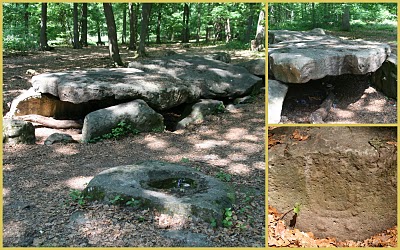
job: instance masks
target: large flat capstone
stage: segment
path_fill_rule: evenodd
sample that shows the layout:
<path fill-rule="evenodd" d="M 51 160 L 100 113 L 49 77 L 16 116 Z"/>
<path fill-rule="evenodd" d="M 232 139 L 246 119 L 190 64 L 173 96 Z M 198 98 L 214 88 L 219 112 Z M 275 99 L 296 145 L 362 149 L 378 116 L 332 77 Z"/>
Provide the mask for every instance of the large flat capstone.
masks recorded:
<path fill-rule="evenodd" d="M 186 218 L 194 216 L 201 218 L 207 221 L 214 219 L 218 220 L 222 219 L 224 209 L 230 207 L 233 201 L 234 193 L 228 186 L 220 181 L 188 167 L 170 163 L 155 161 L 146 161 L 141 163 L 115 167 L 104 171 L 94 177 L 89 183 L 84 192 L 88 195 L 98 200 L 110 201 L 118 195 L 123 198 L 122 205 L 133 198 L 140 202 L 138 206 L 147 207 L 153 207 L 163 213 L 182 216 Z M 177 182 L 172 188 L 159 188 L 151 184 L 162 181 L 168 182 L 172 179 L 181 179 L 180 186 Z M 188 180 L 195 181 L 187 184 Z"/>
<path fill-rule="evenodd" d="M 230 65 L 217 60 L 193 55 L 189 56 L 176 54 L 159 60 L 146 60 L 139 62 L 133 62 L 129 64 L 129 68 L 119 68 L 111 69 L 97 68 L 85 70 L 40 74 L 32 78 L 32 84 L 35 91 L 41 93 L 47 93 L 57 97 L 62 101 L 73 103 L 84 103 L 93 100 L 103 100 L 111 97 L 120 100 L 126 100 L 143 99 L 153 108 L 157 110 L 165 110 L 186 103 L 190 103 L 202 98 L 232 98 L 250 93 L 255 89 L 264 85 L 262 79 L 249 73 L 244 67 Z"/>
<path fill-rule="evenodd" d="M 276 31 L 268 31 L 276 35 L 274 39 L 281 42 L 270 44 L 268 49 L 269 63 L 269 69 L 272 73 L 275 79 L 287 83 L 305 83 L 311 80 L 320 79 L 328 75 L 333 76 L 348 74 L 365 74 L 375 72 L 389 56 L 391 51 L 389 44 L 359 40 L 350 41 L 330 36 L 318 34 L 314 32 Z"/>
<path fill-rule="evenodd" d="M 393 226 L 397 225 L 397 153 L 395 144 L 397 140 L 396 128 L 368 127 L 279 127 L 271 131 L 273 139 L 279 140 L 280 144 L 275 145 L 268 150 L 268 203 L 283 212 L 288 211 L 297 202 L 302 203 L 300 214 L 297 218 L 296 227 L 303 231 L 312 231 L 318 238 L 335 237 L 340 240 L 364 240 Z"/>

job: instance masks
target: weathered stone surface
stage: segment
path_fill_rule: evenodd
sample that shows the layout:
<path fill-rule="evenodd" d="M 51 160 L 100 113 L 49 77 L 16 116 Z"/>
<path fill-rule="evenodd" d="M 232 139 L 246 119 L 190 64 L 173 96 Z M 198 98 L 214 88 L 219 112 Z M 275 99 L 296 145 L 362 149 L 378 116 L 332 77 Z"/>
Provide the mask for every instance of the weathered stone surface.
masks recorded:
<path fill-rule="evenodd" d="M 288 90 L 288 86 L 278 81 L 274 80 L 268 80 L 268 123 L 274 124 L 275 123 L 279 123 L 281 119 L 281 113 L 283 104 L 286 94 Z"/>
<path fill-rule="evenodd" d="M 61 73 L 50 73 L 37 75 L 32 78 L 32 84 L 35 91 L 41 93 L 48 93 L 57 97 L 62 101 L 74 103 L 74 104 L 88 102 L 92 100 L 101 100 L 109 98 L 120 100 L 144 99 L 153 109 L 164 110 L 186 103 L 191 103 L 201 98 L 230 97 L 236 97 L 250 93 L 254 89 L 260 88 L 263 84 L 262 79 L 249 73 L 244 67 L 230 65 L 214 59 L 197 56 L 188 56 L 176 54 L 157 60 L 148 60 L 130 63 L 129 68 L 107 69 L 95 69 L 76 71 L 69 71 Z"/>
<path fill-rule="evenodd" d="M 376 71 L 387 58 L 390 54 L 390 45 L 381 43 L 359 40 L 353 41 L 343 40 L 334 37 L 319 35 L 315 33 L 297 32 L 288 32 L 283 41 L 269 46 L 268 50 L 269 62 L 269 68 L 275 79 L 287 83 L 305 83 L 311 80 L 320 79 L 328 75 L 333 76 L 347 74 L 365 74 Z M 275 39 L 279 42 L 279 32 L 275 32 Z"/>
<path fill-rule="evenodd" d="M 378 90 L 382 91 L 385 95 L 392 98 L 397 99 L 397 56 L 393 54 L 390 55 L 390 56 L 382 65 L 377 71 L 372 74 L 372 82 L 374 83 Z"/>
<path fill-rule="evenodd" d="M 237 66 L 241 66 L 245 68 L 252 74 L 259 76 L 265 76 L 265 59 L 263 58 L 261 59 L 255 59 L 250 61 L 244 62 L 237 64 Z"/>
<path fill-rule="evenodd" d="M 71 143 L 76 142 L 72 137 L 72 136 L 68 134 L 58 133 L 54 133 L 50 135 L 44 142 L 45 145 L 51 145 L 55 143 Z"/>
<path fill-rule="evenodd" d="M 57 117 L 61 113 L 70 111 L 74 110 L 71 103 L 62 102 L 55 97 L 50 95 L 43 94 L 36 92 L 31 88 L 28 90 L 23 92 L 23 93 L 13 100 L 11 105 L 10 110 L 5 117 L 8 118 L 12 118 L 15 116 L 19 116 L 32 114 L 36 114 L 49 117 Z"/>
<path fill-rule="evenodd" d="M 262 79 L 249 73 L 245 68 L 220 62 L 220 61 L 194 55 L 185 55 L 178 54 L 163 58 L 163 60 L 149 60 L 138 62 L 131 62 L 128 67 L 139 69 L 144 71 L 149 74 L 155 75 L 159 74 L 173 76 L 177 82 L 185 82 L 193 88 L 200 90 L 198 99 L 202 98 L 205 99 L 236 97 L 251 93 L 255 89 L 261 88 L 264 84 Z"/>
<path fill-rule="evenodd" d="M 182 129 L 193 123 L 198 123 L 204 120 L 204 119 L 207 115 L 216 114 L 224 111 L 225 109 L 224 105 L 222 101 L 208 99 L 204 99 L 197 103 L 192 106 L 185 109 L 182 115 L 185 118 L 178 122 L 176 129 Z"/>
<path fill-rule="evenodd" d="M 32 123 L 24 121 L 18 120 L 3 119 L 3 143 L 16 144 L 35 144 L 36 140 L 35 133 L 35 129 Z"/>
<path fill-rule="evenodd" d="M 119 122 L 124 121 L 128 123 L 135 129 L 141 132 L 156 131 L 161 131 L 164 129 L 163 118 L 162 116 L 149 107 L 145 101 L 139 99 L 134 101 L 98 110 L 90 113 L 85 117 L 82 132 L 82 141 L 85 142 L 102 135 L 111 132 L 113 128 L 117 127 Z"/>
<path fill-rule="evenodd" d="M 62 101 L 74 103 L 81 103 L 88 102 L 92 100 L 101 100 L 110 98 L 114 98 L 118 100 L 123 100 L 144 99 L 150 106 L 161 110 L 170 108 L 186 102 L 190 102 L 197 99 L 200 94 L 200 90 L 191 86 L 189 82 L 180 81 L 172 76 L 164 73 L 152 75 L 137 69 L 127 68 L 109 69 L 99 68 L 82 71 L 75 71 L 60 73 L 50 73 L 38 75 L 32 78 L 32 84 L 35 91 L 42 93 L 48 93 L 59 98 Z"/>
<path fill-rule="evenodd" d="M 4 117 L 8 119 L 17 118 L 17 116 L 24 116 L 33 114 L 48 117 L 52 117 L 56 119 L 83 119 L 85 115 L 95 110 L 119 104 L 124 100 L 116 100 L 113 98 L 105 98 L 100 101 L 92 101 L 76 104 L 60 100 L 56 97 L 50 94 L 42 94 L 37 92 L 32 88 L 24 92 L 14 99 L 9 112 Z"/>
<path fill-rule="evenodd" d="M 193 233 L 187 230 L 169 230 L 165 232 L 164 231 L 163 235 L 168 238 L 170 238 L 174 240 L 179 243 L 179 247 L 211 247 L 212 245 L 210 241 L 209 240 L 209 236 L 204 234 L 197 233 Z"/>
<path fill-rule="evenodd" d="M 186 218 L 194 216 L 210 222 L 213 219 L 221 219 L 225 208 L 230 207 L 232 203 L 233 193 L 231 189 L 223 183 L 213 178 L 186 166 L 156 161 L 147 161 L 141 163 L 117 167 L 106 170 L 94 177 L 89 183 L 84 192 L 89 195 L 97 199 L 108 201 L 119 195 L 125 200 L 122 203 L 133 198 L 140 201 L 140 206 L 156 208 L 159 212 L 174 215 L 180 215 Z M 189 178 L 195 181 L 195 186 L 194 184 L 188 189 L 176 188 L 175 192 L 169 192 L 169 190 L 153 188 L 149 186 L 150 182 L 170 179 L 171 178 Z"/>
<path fill-rule="evenodd" d="M 268 179 L 268 202 L 282 211 L 288 211 L 297 201 L 303 204 L 295 226 L 304 231 L 311 231 L 319 238 L 336 237 L 340 240 L 363 240 L 397 224 L 397 153 L 395 145 L 386 143 L 397 141 L 396 128 L 364 127 L 280 127 L 273 130 L 273 138 L 280 140 L 282 144 L 277 144 L 268 150 Z M 298 131 L 297 135 L 310 136 L 305 140 L 301 141 L 291 138 L 296 128 Z"/>
<path fill-rule="evenodd" d="M 231 62 L 231 58 L 230 54 L 229 54 L 225 52 L 217 52 L 219 53 L 215 53 L 210 55 L 205 56 L 206 59 L 211 59 L 220 61 L 225 63 L 229 63 Z"/>

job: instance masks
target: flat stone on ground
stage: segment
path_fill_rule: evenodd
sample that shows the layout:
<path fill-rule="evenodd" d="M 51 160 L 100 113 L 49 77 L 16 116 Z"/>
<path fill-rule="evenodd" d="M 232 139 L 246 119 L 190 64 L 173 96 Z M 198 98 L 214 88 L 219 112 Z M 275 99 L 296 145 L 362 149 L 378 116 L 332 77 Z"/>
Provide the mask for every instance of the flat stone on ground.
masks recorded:
<path fill-rule="evenodd" d="M 194 216 L 207 221 L 214 219 L 218 221 L 222 218 L 224 209 L 231 206 L 234 193 L 227 185 L 215 179 L 189 167 L 179 165 L 170 163 L 155 161 L 146 161 L 141 163 L 115 167 L 104 171 L 94 177 L 89 183 L 84 192 L 100 200 L 108 201 L 114 199 L 117 194 L 128 200 L 132 198 L 141 202 L 140 205 L 144 207 L 151 207 L 155 208 L 161 213 L 166 213 L 172 215 L 179 215 L 188 218 Z M 159 189 L 150 186 L 150 182 L 157 181 L 163 181 L 172 178 L 188 178 L 194 180 L 196 184 L 192 184 L 188 190 L 182 186 L 169 189 Z"/>

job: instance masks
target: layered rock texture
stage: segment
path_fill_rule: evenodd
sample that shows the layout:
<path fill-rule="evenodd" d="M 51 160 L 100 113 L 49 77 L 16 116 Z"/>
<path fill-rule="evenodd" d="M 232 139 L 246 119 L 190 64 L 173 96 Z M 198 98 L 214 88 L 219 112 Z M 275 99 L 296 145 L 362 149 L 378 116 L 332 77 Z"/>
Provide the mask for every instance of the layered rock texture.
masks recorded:
<path fill-rule="evenodd" d="M 280 140 L 280 144 L 271 147 L 268 152 L 268 203 L 282 211 L 288 211 L 297 202 L 302 203 L 300 214 L 297 219 L 296 227 L 304 231 L 311 231 L 319 238 L 334 237 L 340 240 L 363 240 L 397 224 L 397 169 L 396 128 L 360 127 L 280 127 L 269 132 L 274 134 L 270 139 Z"/>

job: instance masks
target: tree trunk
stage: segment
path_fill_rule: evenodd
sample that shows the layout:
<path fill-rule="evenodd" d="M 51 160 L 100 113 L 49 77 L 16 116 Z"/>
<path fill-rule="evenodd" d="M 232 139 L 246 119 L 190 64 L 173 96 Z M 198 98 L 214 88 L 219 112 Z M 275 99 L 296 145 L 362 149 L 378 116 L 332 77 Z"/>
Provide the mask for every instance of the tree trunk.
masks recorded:
<path fill-rule="evenodd" d="M 201 17 L 202 3 L 198 3 L 198 9 L 197 18 L 197 22 L 196 39 L 196 43 L 199 43 L 200 37 L 200 33 L 201 21 Z"/>
<path fill-rule="evenodd" d="M 76 49 L 80 49 L 82 48 L 80 42 L 79 44 L 79 40 L 78 19 L 78 3 L 73 3 L 73 48 Z"/>
<path fill-rule="evenodd" d="M 187 3 L 184 4 L 183 22 L 182 38 L 182 42 L 184 43 L 188 43 L 189 41 L 189 7 Z"/>
<path fill-rule="evenodd" d="M 225 24 L 226 43 L 230 43 L 229 42 L 231 39 L 231 34 L 230 21 L 228 17 Z"/>
<path fill-rule="evenodd" d="M 97 22 L 97 36 L 98 38 L 97 45 L 103 45 L 103 42 L 101 40 L 101 33 L 100 24 L 101 23 Z"/>
<path fill-rule="evenodd" d="M 47 3 L 42 3 L 41 6 L 41 20 L 40 39 L 40 50 L 42 50 L 43 51 L 48 50 L 47 37 Z"/>
<path fill-rule="evenodd" d="M 28 9 L 29 7 L 29 3 L 24 3 L 24 10 L 25 8 L 24 17 L 24 21 L 25 33 L 28 34 L 29 34 L 29 13 Z"/>
<path fill-rule="evenodd" d="M 256 4 L 255 3 L 251 3 L 250 6 L 250 12 L 247 19 L 247 26 L 245 35 L 244 40 L 246 43 L 250 41 L 251 39 L 251 32 L 253 28 L 253 24 L 254 20 L 253 11 L 256 6 L 255 6 Z M 270 12 L 273 12 L 273 6 L 271 6 L 271 8 Z"/>
<path fill-rule="evenodd" d="M 109 46 L 109 50 L 110 56 L 113 60 L 118 66 L 123 66 L 123 63 L 119 53 L 118 43 L 116 29 L 115 21 L 111 3 L 103 3 L 104 12 L 105 14 L 108 32 Z"/>
<path fill-rule="evenodd" d="M 159 8 L 158 13 L 157 20 L 156 35 L 156 43 L 159 44 L 161 43 L 161 37 L 160 33 L 161 27 L 161 19 L 162 17 L 161 8 Z"/>
<path fill-rule="evenodd" d="M 82 26 L 81 31 L 81 38 L 80 42 L 82 46 L 87 47 L 88 47 L 87 38 L 87 24 L 88 16 L 87 18 L 88 12 L 88 7 L 87 3 L 83 3 L 82 6 L 82 17 L 81 22 Z"/>
<path fill-rule="evenodd" d="M 342 23 L 341 30 L 344 31 L 350 31 L 350 8 L 347 4 L 344 9 L 344 12 L 342 16 Z"/>
<path fill-rule="evenodd" d="M 311 3 L 312 7 L 312 28 L 316 28 L 316 24 L 315 11 L 315 3 Z"/>
<path fill-rule="evenodd" d="M 140 40 L 138 52 L 140 57 L 144 57 L 146 56 L 145 49 L 145 41 L 147 36 L 148 30 L 149 18 L 152 5 L 151 3 L 143 3 L 142 6 L 142 18 L 141 25 Z"/>
<path fill-rule="evenodd" d="M 136 6 L 136 2 L 135 4 L 131 3 L 129 3 L 129 13 L 130 33 L 130 37 L 129 50 L 136 50 L 136 45 L 137 41 L 136 37 L 137 31 L 137 14 L 135 6 Z"/>
<path fill-rule="evenodd" d="M 126 18 L 127 18 L 126 8 L 126 4 L 124 2 L 123 4 L 123 25 L 122 40 L 122 44 L 126 44 L 126 40 L 127 26 Z"/>
<path fill-rule="evenodd" d="M 264 16 L 264 12 L 262 9 L 259 14 L 257 30 L 255 40 L 252 40 L 251 45 L 251 50 L 256 50 L 260 51 L 263 47 L 265 41 L 265 37 Z"/>

